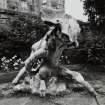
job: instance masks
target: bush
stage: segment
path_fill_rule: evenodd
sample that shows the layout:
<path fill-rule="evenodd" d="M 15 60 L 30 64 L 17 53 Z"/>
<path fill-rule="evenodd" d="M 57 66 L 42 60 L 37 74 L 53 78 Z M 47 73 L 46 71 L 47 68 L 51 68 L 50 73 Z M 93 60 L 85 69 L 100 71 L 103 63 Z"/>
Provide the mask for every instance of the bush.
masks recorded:
<path fill-rule="evenodd" d="M 4 56 L 1 58 L 1 67 L 0 65 L 1 71 L 5 71 L 6 73 L 6 71 L 19 70 L 22 66 L 24 62 L 23 62 L 21 58 L 19 58 L 15 55 L 12 57 L 8 58 Z"/>
<path fill-rule="evenodd" d="M 8 25 L 5 25 L 5 27 L 9 27 L 10 28 L 1 29 L 0 34 L 0 47 L 1 53 L 2 51 L 5 57 L 7 53 L 11 54 L 12 52 L 12 57 L 15 53 L 25 51 L 29 53 L 30 51 L 31 45 L 37 41 L 42 37 L 43 37 L 47 30 L 48 30 L 48 26 L 41 21 L 41 19 L 37 17 L 33 16 L 26 15 L 20 14 L 19 14 L 15 16 L 10 18 Z"/>

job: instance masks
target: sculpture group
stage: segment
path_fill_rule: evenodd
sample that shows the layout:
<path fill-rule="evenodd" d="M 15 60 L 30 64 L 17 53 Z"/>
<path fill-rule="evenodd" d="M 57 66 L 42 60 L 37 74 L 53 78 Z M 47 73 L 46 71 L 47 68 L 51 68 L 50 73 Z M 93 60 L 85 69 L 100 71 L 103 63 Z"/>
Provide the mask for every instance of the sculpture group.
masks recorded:
<path fill-rule="evenodd" d="M 74 81 L 86 88 L 92 95 L 96 96 L 96 92 L 92 86 L 86 81 L 84 80 L 83 76 L 79 73 L 75 71 L 72 71 L 65 67 L 59 63 L 59 59 L 61 55 L 63 50 L 69 45 L 69 47 L 76 47 L 78 46 L 77 37 L 75 40 L 69 40 L 69 42 L 67 42 L 61 37 L 63 36 L 62 29 L 62 25 L 58 20 L 57 23 L 50 27 L 49 26 L 49 30 L 44 36 L 44 37 L 34 44 L 32 46 L 31 53 L 29 57 L 25 60 L 24 64 L 25 64 L 24 66 L 19 72 L 16 77 L 12 82 L 13 84 L 17 84 L 14 86 L 14 90 L 30 90 L 30 92 L 34 94 L 34 93 L 38 93 L 42 96 L 45 96 L 47 92 L 48 89 L 53 88 L 52 90 L 56 91 L 58 87 L 56 85 L 58 82 L 64 80 L 69 81 L 68 84 L 72 81 Z M 19 84 L 19 82 L 24 74 L 26 74 L 25 78 L 23 83 Z M 36 68 L 33 69 L 33 65 L 37 64 Z M 28 83 L 24 83 L 27 82 L 28 80 Z M 70 37 L 68 38 L 70 39 Z M 39 60 L 39 64 L 38 62 Z M 58 90 L 59 92 L 59 89 Z"/>

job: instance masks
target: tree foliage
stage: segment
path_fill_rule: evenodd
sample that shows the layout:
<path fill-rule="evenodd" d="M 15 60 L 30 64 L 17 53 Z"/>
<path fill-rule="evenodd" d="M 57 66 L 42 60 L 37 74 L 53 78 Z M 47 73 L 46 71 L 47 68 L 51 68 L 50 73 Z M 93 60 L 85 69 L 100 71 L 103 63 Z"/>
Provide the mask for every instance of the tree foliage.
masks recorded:
<path fill-rule="evenodd" d="M 99 31 L 104 31 L 105 32 L 103 28 L 105 27 L 105 0 L 84 0 L 84 6 L 85 14 L 88 15 L 89 19 L 89 21 L 90 21 L 92 25 L 98 26 Z"/>
<path fill-rule="evenodd" d="M 20 14 L 19 14 L 15 16 L 10 18 L 9 21 L 10 22 L 6 25 L 2 25 L 4 26 L 0 27 L 0 51 L 4 53 L 2 54 L 8 53 L 9 55 L 13 53 L 11 52 L 19 52 L 26 51 L 27 53 L 27 50 L 30 51 L 31 45 L 40 39 L 45 34 L 48 29 L 48 26 L 41 21 L 42 20 L 38 18 L 38 17 L 26 15 Z"/>
<path fill-rule="evenodd" d="M 94 37 L 91 39 L 95 39 L 91 42 L 93 43 L 90 43 L 92 46 L 88 48 L 88 55 L 89 61 L 98 61 L 102 63 L 103 62 L 105 62 L 104 58 L 105 59 L 104 53 L 105 45 L 105 29 L 104 31 L 105 25 L 105 0 L 81 0 L 84 2 L 84 6 L 85 14 L 88 15 L 88 19 L 90 23 L 90 27 L 91 27 L 93 33 L 90 35 Z"/>

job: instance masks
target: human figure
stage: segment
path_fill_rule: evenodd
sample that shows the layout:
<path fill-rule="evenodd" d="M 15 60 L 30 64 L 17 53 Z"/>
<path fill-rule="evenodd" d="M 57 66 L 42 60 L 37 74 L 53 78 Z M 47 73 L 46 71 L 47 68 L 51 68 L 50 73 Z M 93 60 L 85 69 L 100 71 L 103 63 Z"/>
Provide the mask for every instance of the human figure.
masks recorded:
<path fill-rule="evenodd" d="M 68 77 L 68 78 L 73 80 L 85 87 L 92 95 L 96 96 L 97 94 L 93 87 L 86 81 L 84 80 L 83 76 L 79 73 L 75 71 L 72 71 L 65 67 L 60 65 L 58 61 L 60 56 L 62 53 L 62 52 L 65 48 L 65 46 L 62 46 L 61 34 L 61 30 L 58 24 L 57 26 L 58 30 L 55 32 L 54 33 L 56 37 L 54 37 L 55 39 L 51 41 L 56 41 L 53 43 L 56 43 L 55 50 L 50 53 L 46 60 L 40 68 L 39 72 L 38 74 L 41 80 L 45 80 L 49 78 L 50 77 L 55 77 L 59 78 L 59 76 L 64 78 Z M 71 43 L 71 46 L 75 44 L 73 43 Z"/>
<path fill-rule="evenodd" d="M 85 87 L 92 95 L 96 96 L 96 92 L 92 86 L 86 81 L 84 80 L 83 76 L 79 73 L 75 71 L 72 71 L 67 68 L 60 65 L 59 66 L 58 59 L 56 61 L 56 59 L 59 54 L 59 57 L 62 51 L 59 49 L 63 49 L 61 48 L 65 46 L 62 46 L 63 42 L 61 38 L 61 29 L 58 24 L 57 27 L 55 27 L 53 31 L 47 32 L 51 34 L 52 35 L 47 34 L 47 37 L 44 37 L 43 40 L 41 40 L 37 43 L 32 46 L 32 53 L 31 53 L 29 58 L 25 61 L 25 65 L 14 80 L 13 79 L 13 83 L 16 83 L 24 73 L 27 69 L 29 67 L 27 67 L 32 61 L 40 56 L 44 57 L 44 61 L 39 69 L 39 72 L 37 74 L 42 81 L 44 80 L 44 81 L 49 77 L 58 77 L 59 79 L 59 76 L 68 77 L 79 83 Z M 40 42 L 42 41 L 43 43 Z M 41 44 L 38 44 L 39 43 Z M 72 43 L 71 44 L 72 46 Z"/>
<path fill-rule="evenodd" d="M 48 47 L 47 41 L 46 41 L 54 28 L 52 27 L 51 27 L 44 37 L 40 40 L 34 44 L 33 44 L 31 49 L 32 49 L 30 56 L 25 60 L 25 65 L 19 72 L 12 82 L 13 84 L 17 84 L 19 80 L 23 75 L 25 72 L 31 69 L 31 64 L 34 62 L 32 61 L 36 62 L 34 61 L 38 59 L 36 58 L 47 56 L 48 52 L 47 48 L 48 50 L 47 46 Z"/>

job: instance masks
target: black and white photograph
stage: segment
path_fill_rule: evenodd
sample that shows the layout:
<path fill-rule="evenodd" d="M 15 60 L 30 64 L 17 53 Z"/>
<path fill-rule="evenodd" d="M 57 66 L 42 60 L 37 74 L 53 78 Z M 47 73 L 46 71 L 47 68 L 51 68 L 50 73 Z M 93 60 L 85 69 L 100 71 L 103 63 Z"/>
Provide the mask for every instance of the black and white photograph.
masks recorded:
<path fill-rule="evenodd" d="M 0 105 L 105 105 L 105 0 L 0 0 Z"/>

